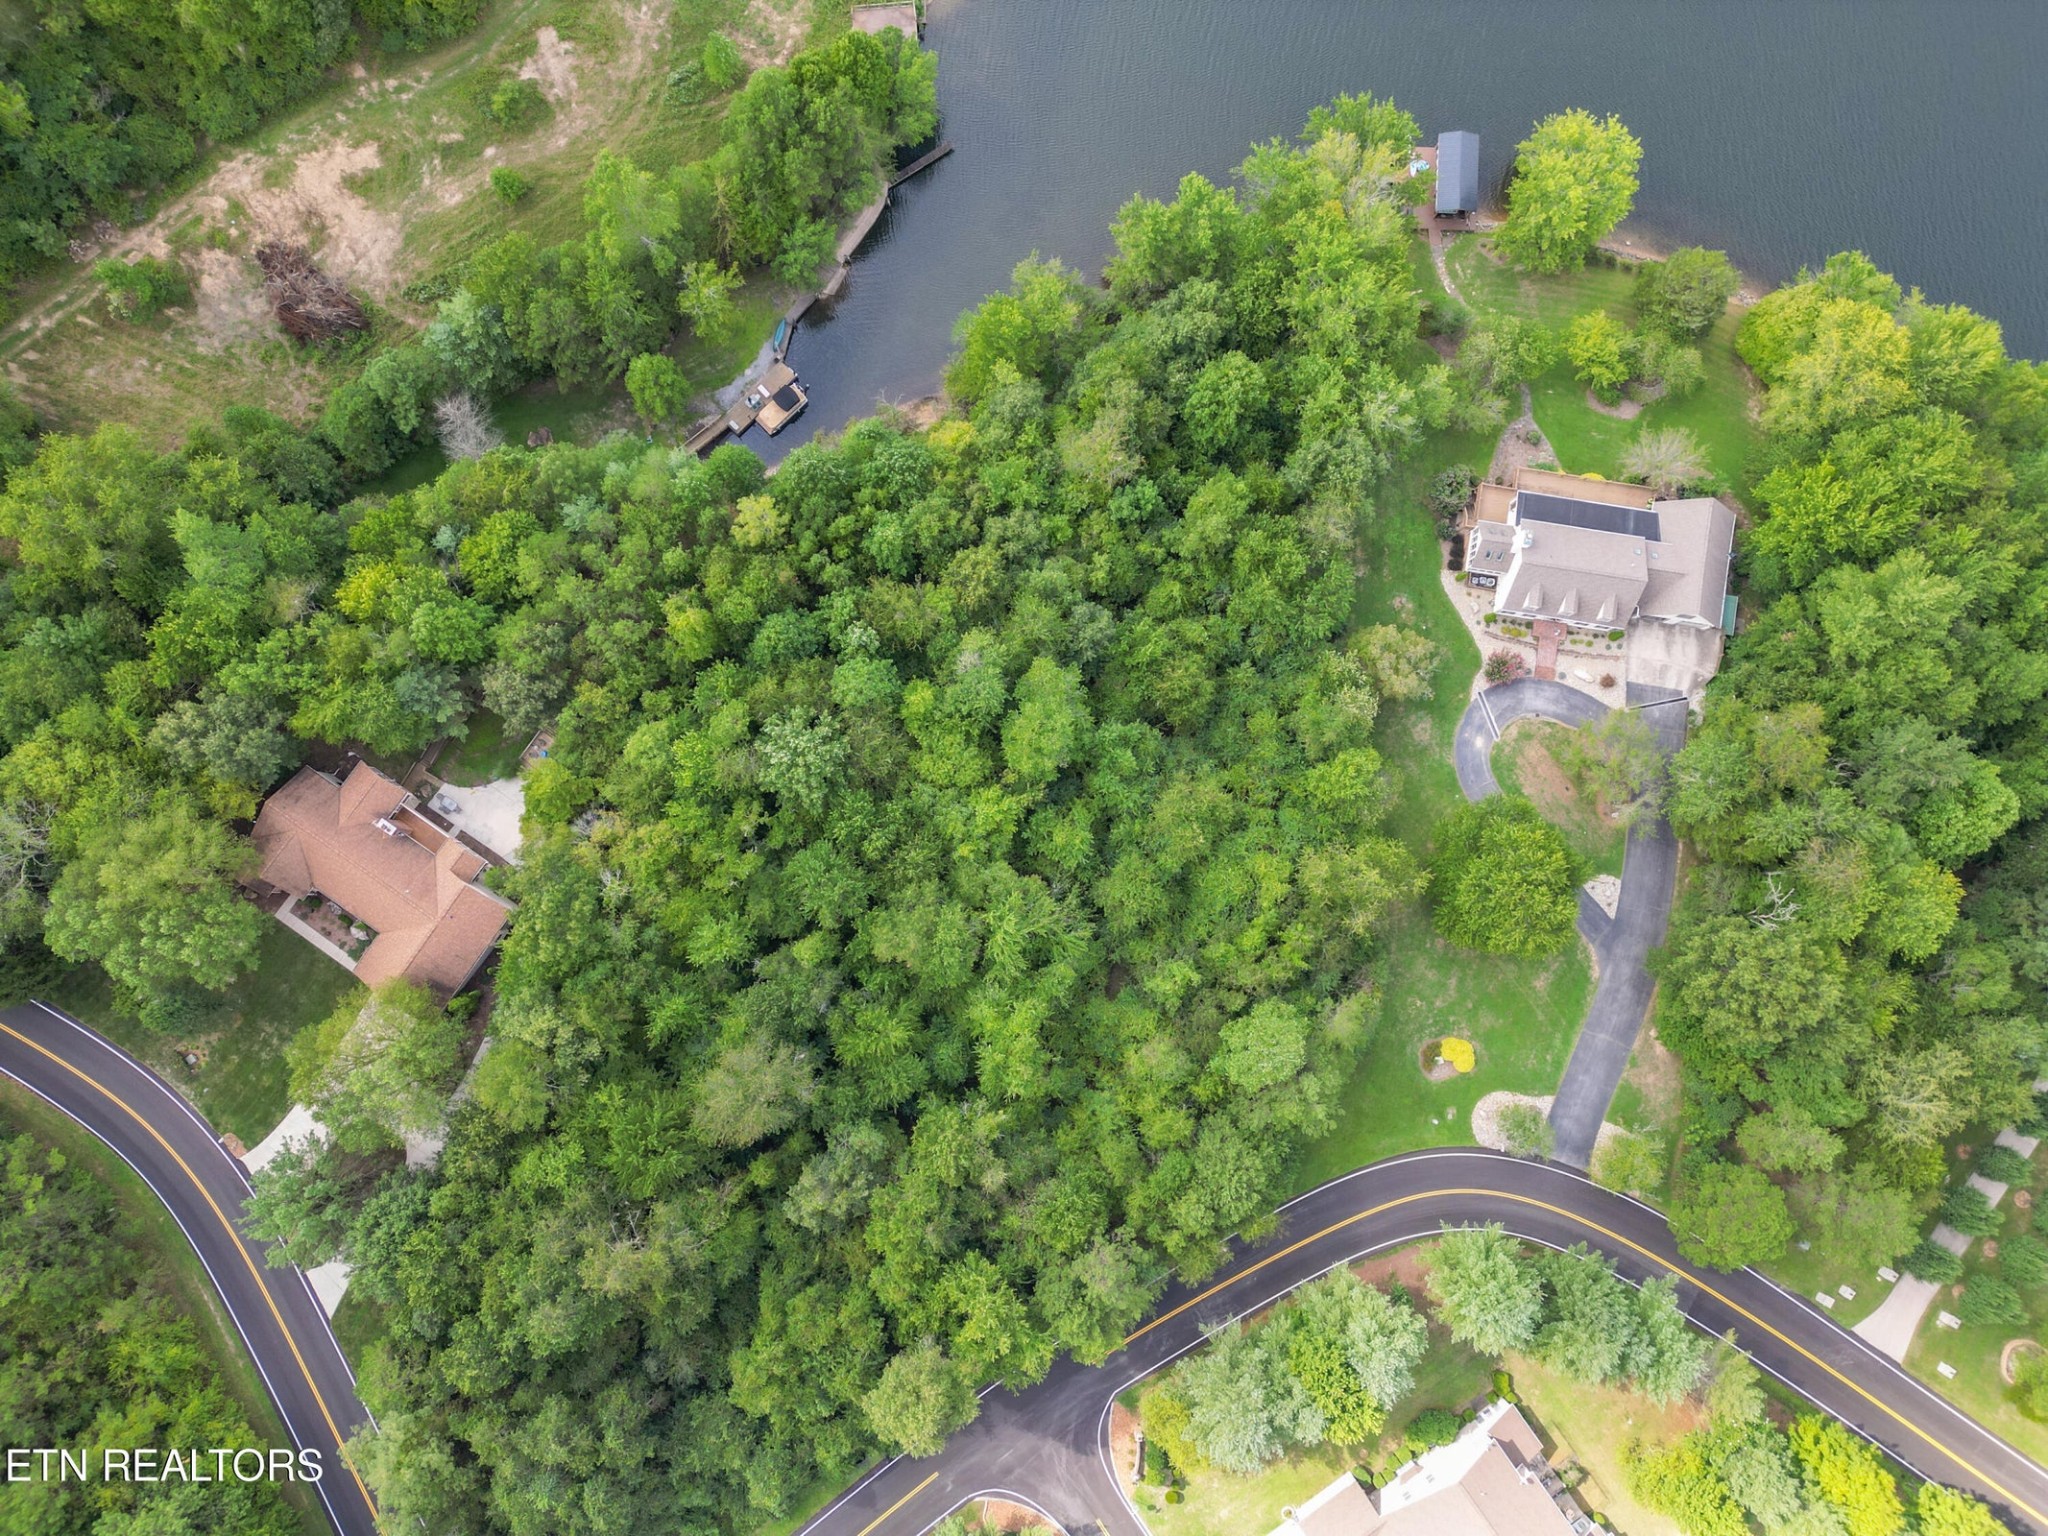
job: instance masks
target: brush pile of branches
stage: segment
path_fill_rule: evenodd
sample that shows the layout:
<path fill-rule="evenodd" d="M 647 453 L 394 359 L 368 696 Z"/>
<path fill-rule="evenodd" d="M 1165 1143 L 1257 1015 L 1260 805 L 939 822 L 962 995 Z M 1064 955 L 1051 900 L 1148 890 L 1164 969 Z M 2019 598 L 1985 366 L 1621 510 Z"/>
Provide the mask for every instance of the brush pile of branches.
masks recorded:
<path fill-rule="evenodd" d="M 303 244 L 272 242 L 258 248 L 254 256 L 265 276 L 266 290 L 282 329 L 299 341 L 316 341 L 367 329 L 369 322 L 363 308 L 342 282 L 320 270 Z"/>

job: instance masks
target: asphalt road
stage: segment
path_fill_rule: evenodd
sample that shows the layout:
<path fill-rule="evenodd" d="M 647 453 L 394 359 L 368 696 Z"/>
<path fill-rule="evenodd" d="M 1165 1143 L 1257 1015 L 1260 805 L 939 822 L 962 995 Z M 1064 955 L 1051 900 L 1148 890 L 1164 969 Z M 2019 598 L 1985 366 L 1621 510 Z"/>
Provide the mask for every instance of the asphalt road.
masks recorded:
<path fill-rule="evenodd" d="M 243 1235 L 239 1225 L 250 1185 L 245 1171 L 204 1121 L 175 1090 L 124 1052 L 84 1026 L 39 1003 L 0 1010 L 0 1070 L 82 1124 L 126 1161 L 163 1201 L 199 1255 L 269 1391 L 294 1448 L 317 1452 L 323 1473 L 316 1490 L 339 1536 L 373 1536 L 379 1527 L 369 1490 L 342 1453 L 342 1441 L 370 1417 L 355 1394 L 354 1379 L 302 1271 L 265 1266 L 268 1244 Z"/>
<path fill-rule="evenodd" d="M 1044 1381 L 1020 1393 L 989 1388 L 978 1419 L 929 1459 L 898 1458 L 877 1468 L 803 1528 L 798 1536 L 917 1536 L 970 1498 L 1003 1496 L 1035 1507 L 1069 1533 L 1145 1536 L 1146 1528 L 1124 1495 L 1131 1468 L 1109 1464 L 1108 1410 L 1117 1393 L 1201 1343 L 1206 1329 L 1254 1310 L 1339 1264 L 1438 1232 L 1441 1225 L 1494 1221 L 1534 1243 L 1561 1248 L 1581 1241 L 1608 1255 L 1632 1282 L 1668 1274 L 1680 1280 L 1679 1299 L 1695 1326 L 1717 1336 L 1730 1330 L 1754 1360 L 1823 1410 L 1884 1447 L 1919 1474 L 1983 1497 L 2016 1532 L 2048 1536 L 2048 1474 L 1908 1376 L 1895 1363 L 1752 1270 L 1729 1275 L 1693 1270 L 1679 1258 L 1663 1218 L 1647 1206 L 1599 1189 L 1574 1170 L 1472 1149 L 1450 1149 L 1395 1158 L 1344 1176 L 1282 1208 L 1280 1230 L 1260 1244 L 1236 1248 L 1228 1266 L 1197 1289 L 1171 1288 L 1154 1317 L 1101 1367 L 1060 1361 Z"/>
<path fill-rule="evenodd" d="M 1676 880 L 1677 842 L 1662 815 L 1637 821 L 1626 837 L 1620 896 L 1612 920 L 1581 890 L 1579 928 L 1596 954 L 1599 980 L 1551 1110 L 1556 1159 L 1580 1168 L 1588 1163 L 1613 1094 L 1625 1071 L 1655 986 L 1644 967 L 1650 951 L 1663 942 Z M 1501 791 L 1490 762 L 1491 747 L 1508 725 L 1522 718 L 1545 717 L 1578 728 L 1606 716 L 1608 707 L 1577 689 L 1550 680 L 1524 679 L 1482 690 L 1463 713 L 1454 742 L 1454 763 L 1463 793 L 1474 802 Z M 1625 702 L 1652 724 L 1667 757 L 1683 746 L 1688 709 L 1684 697 L 1628 686 Z"/>

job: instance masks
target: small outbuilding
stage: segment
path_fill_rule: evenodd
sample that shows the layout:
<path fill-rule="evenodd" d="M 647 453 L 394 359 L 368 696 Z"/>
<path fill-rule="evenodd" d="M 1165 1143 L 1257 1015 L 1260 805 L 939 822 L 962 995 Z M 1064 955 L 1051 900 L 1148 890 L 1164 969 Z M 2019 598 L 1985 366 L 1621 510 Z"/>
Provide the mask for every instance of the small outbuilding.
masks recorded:
<path fill-rule="evenodd" d="M 1440 134 L 1437 143 L 1437 177 L 1435 211 L 1440 216 L 1461 216 L 1479 211 L 1479 137 L 1471 131 L 1455 130 Z"/>
<path fill-rule="evenodd" d="M 770 367 L 746 398 L 746 403 L 757 410 L 756 420 L 769 436 L 775 434 L 807 406 L 808 397 L 795 372 L 784 363 L 778 361 Z"/>

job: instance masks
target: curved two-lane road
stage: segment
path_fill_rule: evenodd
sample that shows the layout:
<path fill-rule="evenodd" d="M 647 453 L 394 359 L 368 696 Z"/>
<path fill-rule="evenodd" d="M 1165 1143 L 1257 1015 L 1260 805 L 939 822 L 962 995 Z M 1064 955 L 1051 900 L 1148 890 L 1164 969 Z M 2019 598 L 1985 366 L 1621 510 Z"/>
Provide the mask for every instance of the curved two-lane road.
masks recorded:
<path fill-rule="evenodd" d="M 1681 1260 L 1662 1216 L 1647 1206 L 1600 1189 L 1573 1170 L 1469 1148 L 1407 1154 L 1341 1177 L 1283 1206 L 1275 1233 L 1257 1244 L 1235 1246 L 1227 1266 L 1199 1288 L 1174 1287 L 1116 1355 L 1097 1368 L 1060 1360 L 1044 1381 L 1020 1393 L 991 1388 L 978 1419 L 932 1457 L 887 1462 L 811 1521 L 800 1536 L 916 1536 L 969 1498 L 992 1493 L 1037 1506 L 1067 1531 L 1147 1536 L 1122 1491 L 1129 1469 L 1110 1467 L 1106 1442 L 1108 1410 L 1116 1392 L 1201 1343 L 1205 1329 L 1259 1308 L 1339 1264 L 1436 1233 L 1444 1224 L 1496 1221 L 1532 1243 L 1561 1247 L 1582 1242 L 1610 1256 L 1632 1281 L 1671 1274 L 1693 1323 L 1715 1336 L 1731 1330 L 1762 1367 L 1926 1477 L 1984 1497 L 2016 1531 L 2048 1536 L 2048 1474 L 1823 1315 L 1754 1272 L 1698 1272 Z M 373 1536 L 377 1519 L 369 1494 L 341 1454 L 341 1442 L 367 1416 L 313 1294 L 297 1270 L 264 1268 L 264 1245 L 244 1237 L 236 1225 L 249 1182 L 206 1125 L 170 1087 L 96 1034 L 52 1011 L 35 1006 L 0 1011 L 0 1068 L 73 1116 L 122 1155 L 163 1198 L 206 1263 L 297 1444 L 320 1451 L 328 1472 L 319 1490 L 341 1536 Z"/>
<path fill-rule="evenodd" d="M 265 1266 L 269 1245 L 244 1235 L 239 1222 L 251 1187 L 246 1172 L 195 1110 L 168 1084 L 98 1034 L 39 1003 L 0 1010 L 0 1069 L 91 1131 L 127 1162 L 162 1200 L 198 1253 L 269 1390 L 295 1449 L 317 1451 L 323 1472 L 316 1489 L 339 1536 L 374 1536 L 378 1529 L 374 1499 L 343 1452 L 343 1442 L 370 1417 L 356 1396 L 352 1375 L 302 1271 Z"/>
<path fill-rule="evenodd" d="M 1496 1222 L 1533 1243 L 1561 1247 L 1582 1242 L 1606 1254 L 1633 1282 L 1668 1274 L 1679 1280 L 1679 1300 L 1694 1324 L 1715 1336 L 1731 1331 L 1757 1362 L 1825 1411 L 1880 1444 L 1919 1474 L 1983 1497 L 2016 1532 L 2048 1536 L 2048 1473 L 1984 1430 L 1863 1342 L 1755 1272 L 1696 1271 L 1679 1258 L 1663 1217 L 1649 1207 L 1597 1188 L 1576 1171 L 1473 1149 L 1449 1149 L 1392 1158 L 1336 1180 L 1283 1207 L 1279 1231 L 1262 1243 L 1234 1248 L 1232 1263 L 1198 1289 L 1170 1289 L 1159 1310 L 1105 1365 L 1089 1368 L 1062 1359 L 1043 1382 L 1018 1394 L 997 1387 L 985 1395 L 980 1417 L 929 1459 L 899 1458 L 882 1466 L 804 1527 L 798 1536 L 915 1536 L 970 1498 L 990 1493 L 1032 1503 L 1071 1534 L 1098 1529 L 1105 1536 L 1147 1536 L 1123 1492 L 1130 1468 L 1110 1466 L 1106 1443 L 1109 1406 L 1117 1392 L 1202 1342 L 1205 1329 L 1255 1309 L 1343 1262 L 1434 1234 L 1445 1224 Z"/>

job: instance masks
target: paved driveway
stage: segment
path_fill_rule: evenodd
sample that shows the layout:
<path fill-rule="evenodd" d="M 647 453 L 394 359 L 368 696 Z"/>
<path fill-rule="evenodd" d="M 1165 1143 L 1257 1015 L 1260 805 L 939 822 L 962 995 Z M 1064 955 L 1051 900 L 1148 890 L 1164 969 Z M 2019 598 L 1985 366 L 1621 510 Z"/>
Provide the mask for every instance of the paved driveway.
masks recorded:
<path fill-rule="evenodd" d="M 1599 982 L 1549 1116 L 1556 1134 L 1555 1159 L 1580 1167 L 1587 1165 L 1608 1107 L 1625 1071 L 1654 989 L 1644 965 L 1649 952 L 1663 941 L 1675 886 L 1678 845 L 1663 816 L 1639 820 L 1627 836 L 1620 895 L 1611 921 L 1581 890 L 1579 928 L 1597 955 Z M 1454 761 L 1462 791 L 1474 802 L 1501 791 L 1490 765 L 1490 749 L 1512 721 L 1539 716 L 1577 727 L 1598 721 L 1608 708 L 1584 693 L 1554 681 L 1525 679 L 1480 691 L 1462 717 L 1454 743 Z M 1688 707 L 1682 694 L 1629 684 L 1624 706 L 1639 711 L 1655 728 L 1661 748 L 1668 757 L 1683 745 Z"/>

